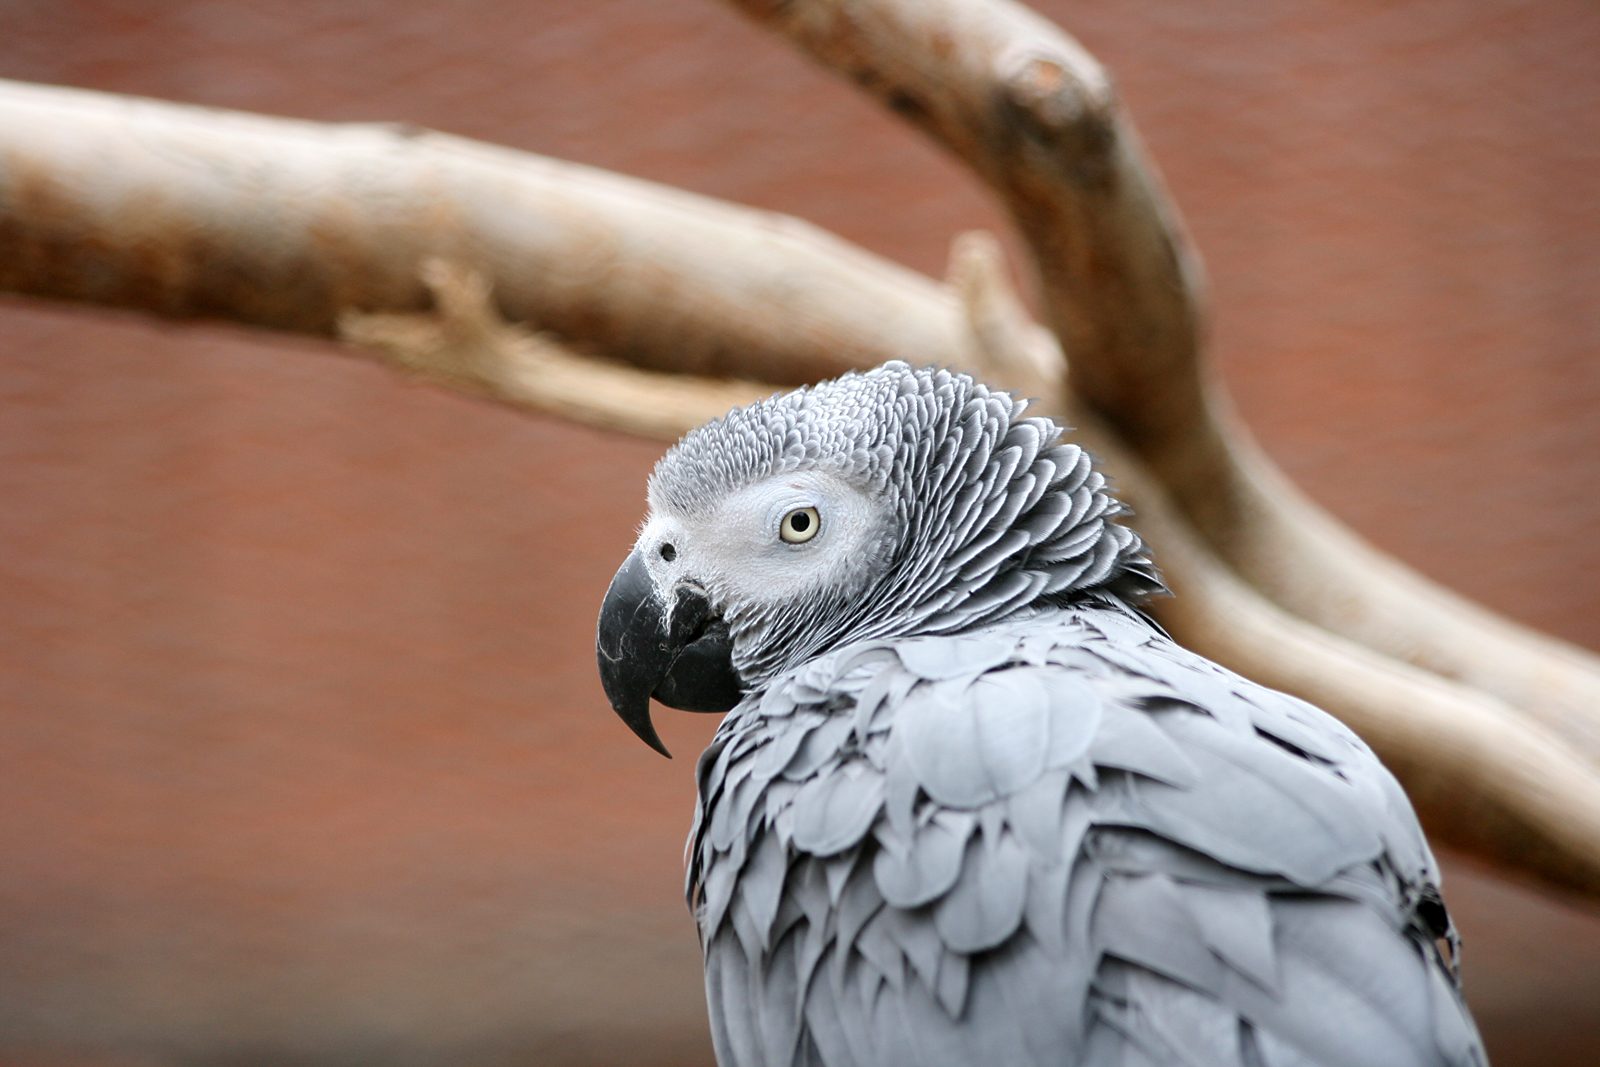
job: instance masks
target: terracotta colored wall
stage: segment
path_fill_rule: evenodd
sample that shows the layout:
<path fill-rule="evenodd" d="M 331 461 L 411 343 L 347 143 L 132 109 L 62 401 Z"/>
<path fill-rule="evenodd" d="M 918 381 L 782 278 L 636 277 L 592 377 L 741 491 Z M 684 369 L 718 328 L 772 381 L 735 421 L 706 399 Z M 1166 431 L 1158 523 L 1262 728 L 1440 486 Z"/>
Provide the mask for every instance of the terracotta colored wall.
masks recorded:
<path fill-rule="evenodd" d="M 680 759 L 657 761 L 608 717 L 591 669 L 593 612 L 641 509 L 643 476 L 660 448 L 415 388 L 313 342 L 0 300 L 0 1060 L 23 1063 L 706 1063 L 694 937 L 677 895 L 693 753 L 713 724 L 673 715 L 662 730 Z M 1599 646 L 1600 393 L 1600 9 L 1582 1 L 1473 3 L 1047 5 L 1110 64 L 1209 261 L 1222 370 L 1262 442 L 1306 489 L 1383 547 L 1496 608 L 1579 642 Z M 0 4 L 0 75 L 328 119 L 405 119 L 794 212 L 928 271 L 940 270 L 951 233 L 998 220 L 951 164 L 715 4 L 605 3 L 35 3 Z M 1499 1062 L 1592 1063 L 1600 920 L 1453 867 L 1449 897 L 1467 931 L 1470 991 Z"/>

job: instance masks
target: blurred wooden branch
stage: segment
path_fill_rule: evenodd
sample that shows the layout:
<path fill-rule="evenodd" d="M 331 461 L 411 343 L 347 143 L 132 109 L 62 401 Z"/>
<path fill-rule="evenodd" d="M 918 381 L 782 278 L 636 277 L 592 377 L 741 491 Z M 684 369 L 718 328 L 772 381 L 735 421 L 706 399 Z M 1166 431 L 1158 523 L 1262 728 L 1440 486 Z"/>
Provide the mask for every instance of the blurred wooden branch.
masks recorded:
<path fill-rule="evenodd" d="M 1000 3 L 741 4 L 873 91 L 968 162 L 1008 205 L 1028 241 L 1050 332 L 1029 320 L 1007 284 L 994 245 L 970 235 L 957 245 L 948 288 L 855 248 L 806 224 L 563 163 L 412 129 L 291 122 L 76 91 L 0 83 L 0 289 L 352 338 L 405 371 L 499 400 L 665 438 L 767 389 L 897 357 L 970 367 L 1073 413 L 1128 495 L 1181 596 L 1160 608 L 1183 640 L 1240 670 L 1318 701 L 1354 723 L 1404 779 L 1435 834 L 1546 883 L 1600 895 L 1600 802 L 1596 734 L 1600 671 L 1590 657 L 1459 602 L 1356 540 L 1286 486 L 1234 424 L 1204 365 L 1201 284 L 1178 222 L 1097 64 L 1070 39 L 1024 10 Z M 1057 336 L 1073 358 L 1068 382 Z"/>
<path fill-rule="evenodd" d="M 420 311 L 429 304 L 420 266 L 432 256 L 467 265 L 493 279 L 497 302 L 507 318 L 643 367 L 798 384 L 876 361 L 885 350 L 923 352 L 930 361 L 964 362 L 957 304 L 937 283 L 793 218 L 749 209 L 587 167 L 404 126 L 317 124 L 77 90 L 0 82 L 0 290 L 141 309 L 168 316 L 217 318 L 283 330 L 332 335 L 343 310 Z"/>

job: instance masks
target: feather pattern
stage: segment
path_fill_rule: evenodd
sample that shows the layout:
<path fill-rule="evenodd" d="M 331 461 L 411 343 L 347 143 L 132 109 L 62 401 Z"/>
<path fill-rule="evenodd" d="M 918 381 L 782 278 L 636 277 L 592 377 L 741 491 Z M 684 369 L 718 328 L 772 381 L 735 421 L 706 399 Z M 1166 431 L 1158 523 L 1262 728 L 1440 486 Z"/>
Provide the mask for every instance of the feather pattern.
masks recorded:
<path fill-rule="evenodd" d="M 1113 521 L 1125 511 L 1081 448 L 1059 442 L 1060 429 L 1046 419 L 1025 415 L 1026 403 L 957 374 L 891 362 L 869 372 L 855 373 L 743 407 L 686 434 L 658 463 L 648 485 L 652 508 L 703 516 L 712 503 L 744 485 L 805 469 L 831 473 L 889 501 L 894 515 L 894 540 L 868 587 L 796 604 L 730 602 L 720 605 L 734 640 L 734 667 L 755 688 L 829 649 L 864 638 L 958 631 L 1006 617 L 1040 600 L 1098 589 L 1133 599 L 1163 589 L 1138 535 Z"/>
<path fill-rule="evenodd" d="M 808 664 L 804 687 L 781 678 L 729 714 L 703 761 L 701 828 L 691 842 L 690 894 L 701 926 L 719 1060 L 728 1067 L 801 1063 L 954 1065 L 983 1060 L 1020 1064 L 1481 1064 L 1486 1062 L 1452 974 L 1413 911 L 1438 874 L 1401 792 L 1367 748 L 1339 723 L 1311 706 L 1252 684 L 1184 651 L 1131 610 L 1110 604 L 1045 610 L 963 635 L 851 644 Z M 791 735 L 820 736 L 819 709 L 852 727 L 829 732 L 831 750 L 805 760 L 806 778 L 774 806 L 762 802 L 800 750 Z M 723 828 L 732 823 L 747 836 L 738 861 Z M 909 810 L 890 817 L 897 778 Z M 774 929 L 789 900 L 796 920 L 787 932 Z M 862 725 L 856 698 L 875 700 Z M 1089 785 L 1072 768 L 1089 765 Z"/>

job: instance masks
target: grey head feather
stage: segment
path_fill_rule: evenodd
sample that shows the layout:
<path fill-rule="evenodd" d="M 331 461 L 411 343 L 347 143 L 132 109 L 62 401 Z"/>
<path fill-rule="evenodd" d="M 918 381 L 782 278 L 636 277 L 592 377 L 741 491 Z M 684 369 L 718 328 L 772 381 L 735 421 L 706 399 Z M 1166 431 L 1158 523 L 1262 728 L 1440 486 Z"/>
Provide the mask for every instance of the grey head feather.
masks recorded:
<path fill-rule="evenodd" d="M 894 522 L 866 588 L 824 591 L 817 601 L 756 610 L 730 604 L 727 618 L 735 640 L 735 667 L 752 686 L 845 642 L 870 638 L 958 632 L 1031 609 L 1109 593 L 1131 603 L 1165 590 L 1139 536 L 1116 520 L 1126 512 L 1080 447 L 1061 441 L 1062 429 L 1049 419 L 1025 415 L 1026 402 L 954 372 L 893 362 L 742 407 L 685 435 L 659 462 L 648 483 L 651 506 L 693 515 L 740 487 L 801 469 L 830 473 L 888 503 Z"/>

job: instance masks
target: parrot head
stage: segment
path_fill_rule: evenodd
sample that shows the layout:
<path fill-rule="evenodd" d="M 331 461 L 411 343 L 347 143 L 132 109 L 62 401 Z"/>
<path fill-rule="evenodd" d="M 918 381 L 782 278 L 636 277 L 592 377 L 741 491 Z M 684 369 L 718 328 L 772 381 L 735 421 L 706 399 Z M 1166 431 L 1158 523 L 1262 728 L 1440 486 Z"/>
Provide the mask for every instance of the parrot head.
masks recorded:
<path fill-rule="evenodd" d="M 1060 442 L 1060 428 L 1045 418 L 1024 416 L 1025 402 L 988 389 L 965 375 L 893 362 L 742 407 L 685 435 L 658 463 L 648 482 L 648 512 L 633 550 L 614 577 L 601 608 L 597 636 L 598 671 L 613 709 L 642 740 L 667 755 L 649 717 L 650 698 L 680 710 L 726 712 L 773 676 L 854 640 L 953 632 L 1101 589 L 1135 600 L 1163 588 L 1136 534 L 1112 520 L 1123 511 L 1080 448 Z"/>

